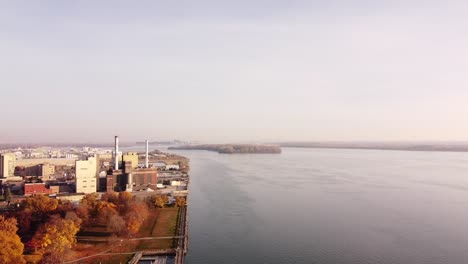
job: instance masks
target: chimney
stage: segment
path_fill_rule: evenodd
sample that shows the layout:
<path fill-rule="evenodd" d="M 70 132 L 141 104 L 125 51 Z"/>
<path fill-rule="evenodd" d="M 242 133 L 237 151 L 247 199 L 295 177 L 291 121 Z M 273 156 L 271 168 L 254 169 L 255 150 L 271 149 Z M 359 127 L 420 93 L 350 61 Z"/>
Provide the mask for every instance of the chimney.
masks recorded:
<path fill-rule="evenodd" d="M 148 168 L 149 168 L 149 145 L 148 140 L 145 141 L 146 145 L 146 152 L 145 163 L 145 167 Z"/>
<path fill-rule="evenodd" d="M 115 164 L 114 163 L 115 167 L 115 170 L 118 170 L 119 168 L 119 157 L 118 150 L 119 152 L 118 148 L 119 140 L 118 136 L 115 136 L 115 145 L 114 154 L 115 162 L 114 160 Z"/>

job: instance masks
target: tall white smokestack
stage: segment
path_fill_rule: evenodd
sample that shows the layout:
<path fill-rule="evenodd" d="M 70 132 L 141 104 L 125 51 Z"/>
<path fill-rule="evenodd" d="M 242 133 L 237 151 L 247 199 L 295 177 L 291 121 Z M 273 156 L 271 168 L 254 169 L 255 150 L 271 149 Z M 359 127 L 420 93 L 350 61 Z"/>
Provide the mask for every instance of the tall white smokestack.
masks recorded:
<path fill-rule="evenodd" d="M 145 163 L 145 167 L 148 168 L 149 168 L 149 144 L 148 140 L 145 141 L 146 145 L 146 152 Z"/>
<path fill-rule="evenodd" d="M 114 151 L 115 161 L 115 170 L 118 170 L 119 168 L 119 157 L 118 150 L 119 152 L 118 148 L 119 140 L 118 136 L 115 136 L 115 147 Z"/>

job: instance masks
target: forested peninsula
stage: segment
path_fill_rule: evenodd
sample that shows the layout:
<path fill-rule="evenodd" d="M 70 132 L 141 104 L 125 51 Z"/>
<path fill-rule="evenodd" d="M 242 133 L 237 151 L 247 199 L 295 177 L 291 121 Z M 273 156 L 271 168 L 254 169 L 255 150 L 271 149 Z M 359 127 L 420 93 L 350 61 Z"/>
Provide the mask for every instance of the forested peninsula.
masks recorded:
<path fill-rule="evenodd" d="M 178 150 L 202 150 L 213 151 L 217 152 L 221 154 L 281 154 L 281 148 L 276 145 L 271 145 L 249 144 L 203 144 L 201 145 L 188 145 L 172 147 L 169 147 L 169 149 Z"/>

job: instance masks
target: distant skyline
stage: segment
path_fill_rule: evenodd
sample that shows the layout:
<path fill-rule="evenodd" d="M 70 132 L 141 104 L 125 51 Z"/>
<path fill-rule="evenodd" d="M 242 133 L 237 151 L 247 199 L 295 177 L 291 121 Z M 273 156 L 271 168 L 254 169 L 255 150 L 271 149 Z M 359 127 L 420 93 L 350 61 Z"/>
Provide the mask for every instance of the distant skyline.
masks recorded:
<path fill-rule="evenodd" d="M 176 139 L 218 143 L 224 142 L 327 141 L 468 141 L 468 16 L 468 3 L 464 1 L 229 1 L 181 1 L 0 1 L 0 143 L 72 142 L 111 143 L 114 135 L 119 135 L 123 143 L 147 139 L 158 141 Z"/>

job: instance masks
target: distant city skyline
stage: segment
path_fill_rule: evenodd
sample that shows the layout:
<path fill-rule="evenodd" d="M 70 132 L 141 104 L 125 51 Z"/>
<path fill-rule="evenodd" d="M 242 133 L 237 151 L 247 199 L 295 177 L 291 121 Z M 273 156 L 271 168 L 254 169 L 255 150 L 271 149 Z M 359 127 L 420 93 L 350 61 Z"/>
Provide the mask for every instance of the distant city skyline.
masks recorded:
<path fill-rule="evenodd" d="M 463 1 L 217 1 L 140 1 L 136 3 L 112 1 L 73 2 L 53 1 L 0 1 L 0 103 L 2 116 L 0 120 L 0 143 L 80 142 L 99 143 L 112 142 L 114 135 L 119 135 L 123 142 L 177 140 L 209 142 L 350 141 L 468 141 L 468 73 L 468 17 L 468 3 Z"/>

